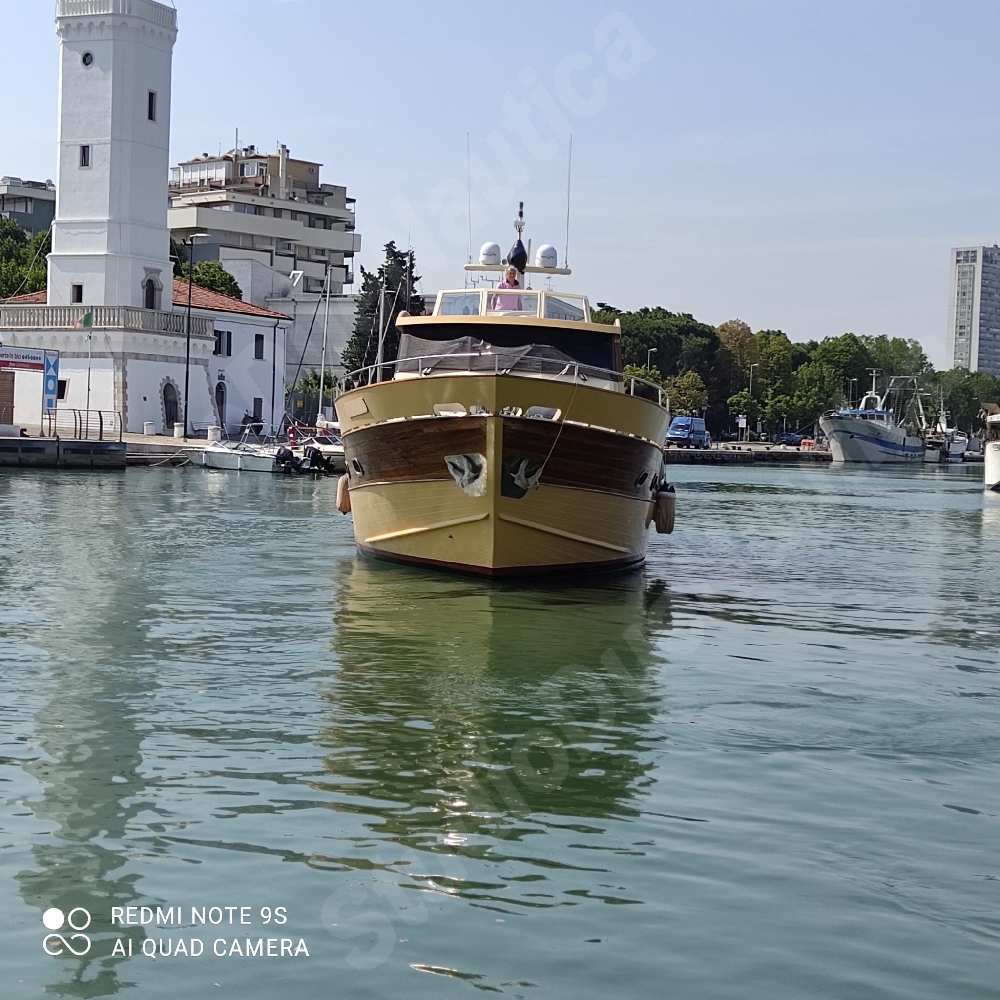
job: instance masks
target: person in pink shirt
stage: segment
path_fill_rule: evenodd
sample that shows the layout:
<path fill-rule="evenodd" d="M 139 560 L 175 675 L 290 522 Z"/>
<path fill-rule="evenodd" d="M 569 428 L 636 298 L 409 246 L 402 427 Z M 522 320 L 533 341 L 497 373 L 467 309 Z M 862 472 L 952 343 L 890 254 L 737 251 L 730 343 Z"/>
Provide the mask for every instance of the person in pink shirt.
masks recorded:
<path fill-rule="evenodd" d="M 491 308 L 495 311 L 520 311 L 522 307 L 521 297 L 510 295 L 494 295 Z M 517 275 L 516 267 L 510 266 L 506 269 L 504 278 L 497 286 L 497 290 L 510 289 L 521 289 Z"/>

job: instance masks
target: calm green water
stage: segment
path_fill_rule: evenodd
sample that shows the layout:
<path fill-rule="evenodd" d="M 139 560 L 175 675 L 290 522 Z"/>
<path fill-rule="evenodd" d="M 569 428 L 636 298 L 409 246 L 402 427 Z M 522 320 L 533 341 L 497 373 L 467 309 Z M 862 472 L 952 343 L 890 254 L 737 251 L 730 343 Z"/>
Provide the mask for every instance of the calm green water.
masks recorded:
<path fill-rule="evenodd" d="M 653 540 L 645 572 L 582 586 L 496 586 L 357 560 L 348 519 L 334 512 L 335 483 L 170 469 L 99 475 L 0 472 L 0 992 L 2 997 L 465 998 L 484 992 L 529 998 L 860 998 L 1000 998 L 1000 579 L 1000 506 L 967 471 L 681 469 L 678 533 Z M 44 954 L 43 910 L 90 910 L 91 951 L 82 958 Z M 301 938 L 309 957 L 215 957 L 213 942 L 249 939 Z M 112 907 L 182 907 L 182 926 L 111 927 Z M 248 906 L 249 925 L 192 925 L 191 908 Z M 203 956 L 142 957 L 146 948 L 202 939 Z M 285 925 L 263 924 L 262 907 L 285 907 Z"/>

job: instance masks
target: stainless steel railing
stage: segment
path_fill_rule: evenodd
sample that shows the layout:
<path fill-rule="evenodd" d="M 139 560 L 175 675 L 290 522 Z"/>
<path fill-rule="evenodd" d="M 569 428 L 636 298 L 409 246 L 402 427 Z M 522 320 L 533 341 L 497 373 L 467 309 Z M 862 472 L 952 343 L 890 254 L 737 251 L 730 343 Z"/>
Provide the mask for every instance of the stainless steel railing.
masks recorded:
<path fill-rule="evenodd" d="M 663 407 L 666 396 L 661 386 L 637 376 L 626 376 L 619 372 L 574 362 L 489 351 L 434 355 L 397 359 L 355 370 L 347 374 L 344 381 L 356 387 L 391 380 L 399 373 L 411 373 L 419 377 L 465 374 L 527 375 L 575 384 L 586 384 L 592 377 L 620 385 L 621 389 L 612 389 L 631 395 L 644 395 L 642 389 L 654 391 L 657 404 Z M 466 364 L 454 364 L 465 358 Z"/>
<path fill-rule="evenodd" d="M 113 411 L 66 409 L 46 409 L 43 414 L 41 437 L 65 437 L 77 440 L 121 441 L 123 436 L 123 421 L 121 413 Z"/>

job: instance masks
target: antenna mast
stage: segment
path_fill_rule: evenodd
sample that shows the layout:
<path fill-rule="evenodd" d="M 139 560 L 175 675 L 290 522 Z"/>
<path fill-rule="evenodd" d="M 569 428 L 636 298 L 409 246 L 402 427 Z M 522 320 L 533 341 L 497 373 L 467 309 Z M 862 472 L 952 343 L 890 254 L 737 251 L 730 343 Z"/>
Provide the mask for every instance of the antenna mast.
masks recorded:
<path fill-rule="evenodd" d="M 472 221 L 471 217 L 472 193 L 471 166 L 471 146 L 470 133 L 466 132 L 467 145 L 466 154 L 467 178 L 467 211 L 468 233 L 468 250 L 467 263 L 472 263 Z"/>
<path fill-rule="evenodd" d="M 573 137 L 570 133 L 569 140 L 568 165 L 567 178 L 567 201 L 566 224 L 566 241 L 565 245 L 563 267 L 568 269 L 568 250 L 570 227 L 570 206 L 571 184 L 572 156 L 572 149 Z"/>

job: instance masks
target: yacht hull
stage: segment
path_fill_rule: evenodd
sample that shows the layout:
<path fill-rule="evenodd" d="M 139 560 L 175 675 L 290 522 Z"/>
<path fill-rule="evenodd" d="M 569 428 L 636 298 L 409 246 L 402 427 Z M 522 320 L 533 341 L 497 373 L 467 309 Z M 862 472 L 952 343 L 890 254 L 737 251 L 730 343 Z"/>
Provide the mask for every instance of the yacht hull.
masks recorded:
<path fill-rule="evenodd" d="M 984 471 L 986 488 L 996 491 L 1000 491 L 1000 440 L 987 440 L 984 446 Z"/>
<path fill-rule="evenodd" d="M 883 425 L 876 422 L 853 417 L 833 416 L 820 417 L 819 425 L 829 443 L 833 461 L 841 463 L 863 463 L 874 464 L 924 462 L 925 446 L 922 438 L 907 434 L 903 428 Z"/>
<path fill-rule="evenodd" d="M 340 397 L 338 404 L 350 480 L 350 497 L 356 540 L 362 552 L 383 558 L 487 576 L 514 576 L 627 569 L 644 561 L 655 486 L 662 473 L 661 441 L 666 430 L 667 412 L 647 401 L 618 393 L 518 377 L 467 377 L 459 379 L 428 379 L 415 383 L 383 383 Z M 440 417 L 415 394 L 433 390 L 439 399 L 479 398 L 484 413 Z M 367 410 L 398 407 L 415 415 L 366 422 L 348 431 L 351 397 L 364 396 Z M 503 399 L 524 396 L 534 404 L 546 404 L 568 417 L 564 420 L 499 415 L 528 409 L 522 404 L 503 405 Z M 573 421 L 574 413 L 587 414 L 594 423 Z"/>

